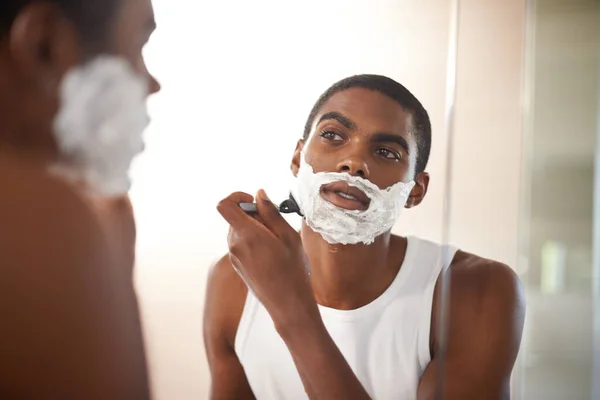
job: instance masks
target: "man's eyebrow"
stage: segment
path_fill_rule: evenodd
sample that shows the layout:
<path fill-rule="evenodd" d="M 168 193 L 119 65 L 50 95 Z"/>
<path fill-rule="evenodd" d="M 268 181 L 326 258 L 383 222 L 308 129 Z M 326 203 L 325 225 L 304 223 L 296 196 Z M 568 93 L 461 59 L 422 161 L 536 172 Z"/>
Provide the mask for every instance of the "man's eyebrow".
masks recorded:
<path fill-rule="evenodd" d="M 347 117 L 340 113 L 335 111 L 333 112 L 329 112 L 322 115 L 319 120 L 318 123 L 320 123 L 326 120 L 330 120 L 332 119 L 337 121 L 347 128 L 347 129 L 354 130 L 356 129 L 356 124 L 351 120 Z"/>
<path fill-rule="evenodd" d="M 404 150 L 408 153 L 406 154 L 410 154 L 408 143 L 404 137 L 395 134 L 385 133 L 377 133 L 372 135 L 370 139 L 372 142 L 381 143 L 394 143 L 399 145 L 404 148 Z"/>
<path fill-rule="evenodd" d="M 382 143 L 394 143 L 399 145 L 410 155 L 409 145 L 405 138 L 401 136 L 395 134 L 387 133 L 377 133 L 372 135 L 370 139 L 371 142 Z M 317 123 L 320 123 L 326 120 L 335 120 L 342 124 L 346 128 L 351 130 L 355 130 L 357 126 L 354 122 L 347 117 L 342 114 L 338 112 L 332 111 L 334 112 L 329 112 L 322 115 Z"/>

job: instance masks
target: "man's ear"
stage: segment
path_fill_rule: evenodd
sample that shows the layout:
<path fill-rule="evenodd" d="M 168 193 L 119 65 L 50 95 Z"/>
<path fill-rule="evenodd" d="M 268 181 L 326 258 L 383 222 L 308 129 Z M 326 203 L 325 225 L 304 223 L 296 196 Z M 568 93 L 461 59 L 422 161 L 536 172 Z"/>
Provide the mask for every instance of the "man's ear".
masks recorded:
<path fill-rule="evenodd" d="M 301 157 L 301 153 L 303 149 L 305 143 L 304 139 L 300 139 L 297 143 L 293 156 L 291 163 L 291 170 L 294 176 L 297 176 L 300 166 Z"/>
<path fill-rule="evenodd" d="M 415 185 L 411 191 L 406 203 L 405 208 L 411 208 L 419 205 L 422 201 L 427 193 L 430 177 L 427 172 L 421 172 L 414 178 Z"/>
<path fill-rule="evenodd" d="M 15 65 L 15 70 L 20 72 L 20 76 L 30 81 L 36 81 L 44 87 L 52 86 L 57 87 L 62 75 L 71 67 L 79 63 L 81 56 L 77 33 L 73 24 L 65 18 L 57 7 L 49 2 L 33 2 L 22 9 L 15 19 L 9 32 L 9 47 L 12 60 Z"/>

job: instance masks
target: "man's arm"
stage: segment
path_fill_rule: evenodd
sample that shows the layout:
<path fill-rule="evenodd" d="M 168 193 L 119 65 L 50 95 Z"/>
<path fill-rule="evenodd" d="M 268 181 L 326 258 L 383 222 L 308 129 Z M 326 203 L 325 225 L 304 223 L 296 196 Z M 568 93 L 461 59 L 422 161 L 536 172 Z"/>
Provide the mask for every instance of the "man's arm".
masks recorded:
<path fill-rule="evenodd" d="M 131 279 L 124 279 L 124 274 L 113 261 L 112 249 L 107 245 L 98 222 L 87 206 L 76 196 L 62 185 L 42 179 L 32 179 L 22 184 L 16 180 L 10 184 L 2 183 L 4 191 L 0 202 L 0 317 L 2 321 L 0 331 L 0 398 L 65 399 L 150 399 L 143 341 L 136 298 Z"/>
<path fill-rule="evenodd" d="M 309 398 L 313 400 L 318 399 L 343 399 L 362 400 L 371 399 L 322 323 L 322 319 L 310 318 L 305 319 L 306 323 L 299 324 L 292 329 L 279 330 L 280 335 L 288 347 Z"/>
<path fill-rule="evenodd" d="M 234 350 L 235 337 L 247 295 L 247 289 L 245 284 L 235 271 L 229 261 L 228 257 L 223 257 L 212 269 L 208 280 L 204 314 L 204 341 L 211 374 L 211 400 L 217 400 L 238 399 L 243 400 L 255 398 L 249 384 L 242 366 Z"/>
<path fill-rule="evenodd" d="M 441 364 L 437 353 L 428 367 L 419 386 L 418 400 L 432 400 L 436 398 L 439 373 L 443 370 L 443 399 L 452 400 L 493 400 L 510 398 L 510 377 L 519 348 L 523 327 L 525 311 L 524 293 L 516 274 L 508 267 L 492 261 L 484 260 L 475 256 L 467 255 L 460 262 L 453 263 L 451 281 L 450 322 L 447 353 L 445 362 Z M 436 295 L 434 301 L 432 328 L 439 317 L 440 305 Z"/>

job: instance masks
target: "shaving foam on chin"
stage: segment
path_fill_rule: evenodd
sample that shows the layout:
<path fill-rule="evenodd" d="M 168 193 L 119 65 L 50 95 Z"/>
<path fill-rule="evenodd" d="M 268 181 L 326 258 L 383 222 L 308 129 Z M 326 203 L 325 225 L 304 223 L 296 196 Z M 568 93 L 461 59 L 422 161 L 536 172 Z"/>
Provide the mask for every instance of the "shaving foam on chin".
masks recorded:
<path fill-rule="evenodd" d="M 399 182 L 385 189 L 381 189 L 366 179 L 346 173 L 322 172 L 314 173 L 313 169 L 305 160 L 304 154 L 301 154 L 301 162 L 297 177 L 293 186 L 292 193 L 305 217 L 306 224 L 314 231 L 318 233 L 330 244 L 354 244 L 363 243 L 368 245 L 374 242 L 376 237 L 390 230 L 398 219 L 415 184 L 414 181 L 406 182 Z M 340 208 L 323 199 L 320 194 L 323 185 L 339 181 L 343 181 L 365 193 L 370 199 L 368 210 L 348 210 Z"/>
<path fill-rule="evenodd" d="M 54 135 L 60 153 L 59 160 L 50 171 L 74 182 L 82 182 L 95 194 L 103 196 L 116 196 L 126 194 L 131 186 L 129 171 L 133 158 L 144 150 L 143 132 L 149 123 L 146 101 L 148 94 L 148 81 L 135 73 L 128 62 L 122 58 L 111 56 L 101 56 L 68 72 L 63 79 L 60 89 L 60 107 L 54 122 Z"/>

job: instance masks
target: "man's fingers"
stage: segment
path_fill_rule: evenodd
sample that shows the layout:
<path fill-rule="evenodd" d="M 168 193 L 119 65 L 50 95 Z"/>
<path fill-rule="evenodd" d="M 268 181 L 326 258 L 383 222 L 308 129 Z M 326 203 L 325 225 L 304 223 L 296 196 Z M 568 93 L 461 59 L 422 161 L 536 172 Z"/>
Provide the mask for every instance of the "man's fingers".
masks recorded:
<path fill-rule="evenodd" d="M 217 208 L 218 211 L 231 226 L 237 229 L 241 229 L 249 226 L 253 226 L 258 222 L 246 213 L 240 208 L 239 203 L 244 202 L 253 202 L 253 196 L 241 192 L 237 192 L 230 195 L 218 203 Z"/>
<path fill-rule="evenodd" d="M 254 197 L 252 195 L 242 192 L 234 192 L 228 196 L 224 199 L 222 200 L 230 200 L 236 203 L 248 202 L 250 203 L 254 201 Z"/>
<path fill-rule="evenodd" d="M 263 189 L 258 192 L 256 204 L 257 202 L 258 213 L 264 225 L 278 237 L 282 239 L 291 237 L 289 235 L 297 235 L 297 232 L 288 224 L 279 211 L 275 204 L 273 204 L 267 196 Z"/>

